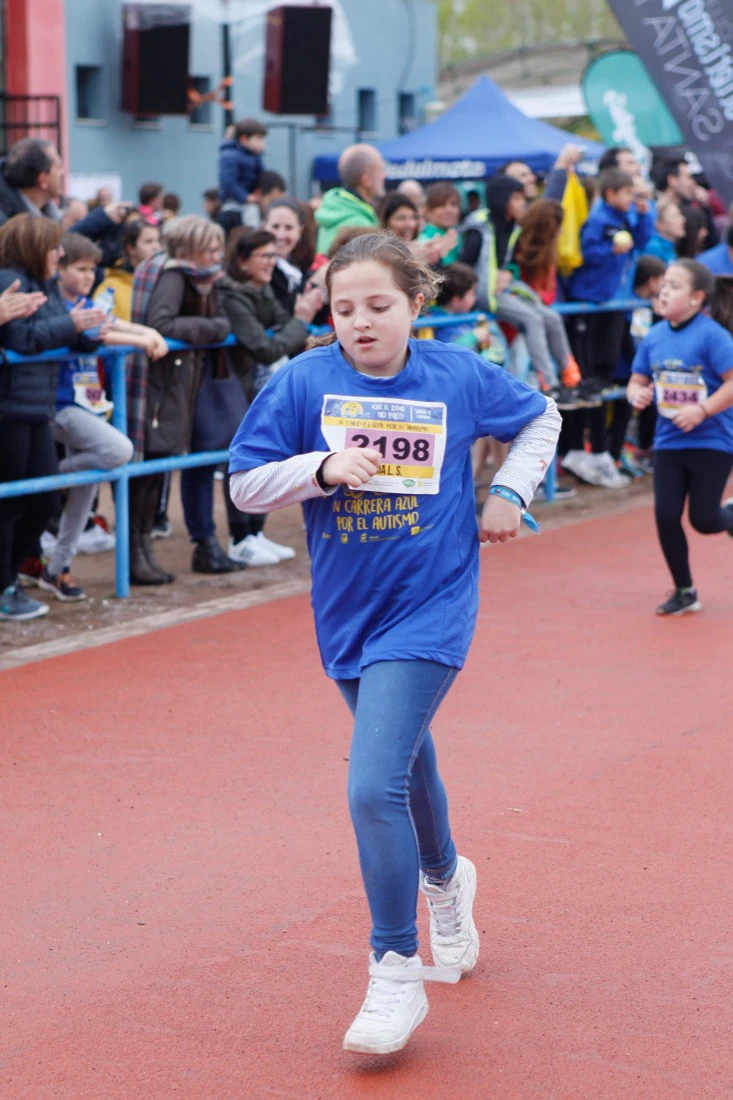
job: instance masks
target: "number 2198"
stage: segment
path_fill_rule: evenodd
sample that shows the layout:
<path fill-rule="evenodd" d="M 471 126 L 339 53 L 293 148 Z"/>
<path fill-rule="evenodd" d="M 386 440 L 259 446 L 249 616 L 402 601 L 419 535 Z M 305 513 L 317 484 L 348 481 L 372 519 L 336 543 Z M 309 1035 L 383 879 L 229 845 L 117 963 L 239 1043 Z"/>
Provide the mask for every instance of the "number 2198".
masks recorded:
<path fill-rule="evenodd" d="M 421 437 L 414 438 L 394 432 L 387 432 L 379 435 L 362 432 L 347 432 L 346 445 L 378 450 L 384 459 L 388 462 L 405 462 L 409 460 L 417 464 L 428 464 L 432 461 L 433 441 L 431 437 Z"/>

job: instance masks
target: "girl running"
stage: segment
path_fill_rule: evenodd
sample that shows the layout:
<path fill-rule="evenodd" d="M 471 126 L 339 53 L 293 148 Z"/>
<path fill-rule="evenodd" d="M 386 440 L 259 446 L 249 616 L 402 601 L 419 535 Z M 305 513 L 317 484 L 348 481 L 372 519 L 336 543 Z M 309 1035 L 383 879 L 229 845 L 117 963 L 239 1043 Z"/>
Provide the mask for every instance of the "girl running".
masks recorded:
<path fill-rule="evenodd" d="M 363 1006 L 343 1039 L 346 1051 L 385 1054 L 402 1048 L 428 1011 L 424 979 L 454 982 L 476 965 L 479 938 L 471 915 L 477 876 L 472 862 L 456 853 L 450 830 L 445 789 L 438 773 L 430 725 L 466 657 L 476 618 L 479 541 L 504 542 L 517 535 L 523 512 L 554 453 L 560 422 L 554 403 L 463 347 L 410 339 L 411 327 L 426 300 L 433 299 L 439 279 L 412 255 L 407 244 L 391 236 L 367 234 L 350 241 L 332 259 L 327 277 L 337 341 L 303 353 L 277 372 L 252 405 L 231 445 L 231 492 L 240 509 L 263 512 L 304 501 L 313 579 L 312 597 L 319 647 L 327 675 L 335 680 L 355 720 L 349 767 L 348 798 L 372 920 L 370 979 Z M 487 435 L 514 443 L 488 495 L 477 530 L 470 452 L 473 441 Z M 437 969 L 423 967 L 418 951 L 416 916 L 418 886 L 429 904 L 431 949 Z"/>
<path fill-rule="evenodd" d="M 628 401 L 639 410 L 656 401 L 658 415 L 655 438 L 654 481 L 656 522 L 660 544 L 676 588 L 657 609 L 657 614 L 667 616 L 699 611 L 702 607 L 691 576 L 687 540 L 681 523 L 685 500 L 689 497 L 689 518 L 693 527 L 702 534 L 733 533 L 733 502 L 721 506 L 721 498 L 733 465 L 733 337 L 719 324 L 701 312 L 715 288 L 715 279 L 706 267 L 694 260 L 682 259 L 667 267 L 659 298 L 659 314 L 665 319 L 653 327 L 637 349 L 627 390 Z"/>

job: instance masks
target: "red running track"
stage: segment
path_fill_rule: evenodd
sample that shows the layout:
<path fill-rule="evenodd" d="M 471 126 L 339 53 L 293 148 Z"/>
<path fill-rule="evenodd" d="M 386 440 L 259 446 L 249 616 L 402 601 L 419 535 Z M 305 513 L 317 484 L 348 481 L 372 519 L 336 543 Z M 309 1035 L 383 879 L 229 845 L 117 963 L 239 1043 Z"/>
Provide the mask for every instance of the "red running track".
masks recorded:
<path fill-rule="evenodd" d="M 694 540 L 694 559 L 705 612 L 681 620 L 659 621 L 650 612 L 668 584 L 645 508 L 484 550 L 482 612 L 471 659 L 438 718 L 437 735 L 458 844 L 478 865 L 482 955 L 476 973 L 455 987 L 430 987 L 431 1013 L 402 1055 L 370 1060 L 340 1052 L 342 1034 L 360 1004 L 366 983 L 367 919 L 344 797 L 349 724 L 337 691 L 320 674 L 306 598 L 289 599 L 2 673 L 2 865 L 0 1093 L 4 1100 L 62 1098 L 229 1100 L 435 1097 L 448 1100 L 692 1100 L 733 1096 L 733 932 L 730 661 L 733 614 L 733 544 L 724 537 Z"/>

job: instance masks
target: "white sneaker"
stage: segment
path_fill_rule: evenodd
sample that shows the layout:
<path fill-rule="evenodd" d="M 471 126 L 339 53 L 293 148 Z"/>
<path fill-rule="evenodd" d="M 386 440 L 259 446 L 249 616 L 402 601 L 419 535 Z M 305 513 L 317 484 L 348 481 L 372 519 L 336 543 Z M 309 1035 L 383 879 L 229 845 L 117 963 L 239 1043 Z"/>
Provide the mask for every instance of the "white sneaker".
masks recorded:
<path fill-rule="evenodd" d="M 52 556 L 57 541 L 56 536 L 49 532 L 44 530 L 40 537 L 41 550 L 44 557 L 49 558 Z"/>
<path fill-rule="evenodd" d="M 296 555 L 296 550 L 292 547 L 274 542 L 265 536 L 264 531 L 260 531 L 255 537 L 258 543 L 269 552 L 276 555 L 279 561 L 292 560 Z"/>
<path fill-rule="evenodd" d="M 377 963 L 374 953 L 370 954 L 369 983 L 365 999 L 359 1012 L 344 1037 L 343 1049 L 351 1052 L 369 1054 L 386 1054 L 401 1050 L 427 1014 L 429 1008 L 424 986 L 425 979 L 455 984 L 460 978 L 460 971 L 424 967 L 419 956 L 405 957 L 389 950 Z"/>
<path fill-rule="evenodd" d="M 115 535 L 107 532 L 97 524 L 93 524 L 90 528 L 84 531 L 80 537 L 77 546 L 77 552 L 88 554 L 102 553 L 111 551 L 115 549 L 116 542 Z"/>
<path fill-rule="evenodd" d="M 476 890 L 477 877 L 475 866 L 465 857 L 459 856 L 457 870 L 446 885 L 432 884 L 421 872 L 420 887 L 428 902 L 430 918 L 430 940 L 433 959 L 437 967 L 457 968 L 461 973 L 468 973 L 475 967 L 479 953 L 479 936 L 472 917 L 472 908 Z"/>
<path fill-rule="evenodd" d="M 577 449 L 568 451 L 562 460 L 562 465 L 564 469 L 573 474 L 581 480 L 587 481 L 591 463 L 588 461 L 591 457 L 586 451 Z"/>
<path fill-rule="evenodd" d="M 610 489 L 625 488 L 630 484 L 629 479 L 619 472 L 610 453 L 605 452 L 601 454 L 595 454 L 588 456 L 591 460 L 589 467 L 589 478 L 592 484 Z"/>
<path fill-rule="evenodd" d="M 262 545 L 254 535 L 250 534 L 236 544 L 231 537 L 229 541 L 228 557 L 234 561 L 243 563 L 250 567 L 267 566 L 278 564 L 280 559 Z"/>

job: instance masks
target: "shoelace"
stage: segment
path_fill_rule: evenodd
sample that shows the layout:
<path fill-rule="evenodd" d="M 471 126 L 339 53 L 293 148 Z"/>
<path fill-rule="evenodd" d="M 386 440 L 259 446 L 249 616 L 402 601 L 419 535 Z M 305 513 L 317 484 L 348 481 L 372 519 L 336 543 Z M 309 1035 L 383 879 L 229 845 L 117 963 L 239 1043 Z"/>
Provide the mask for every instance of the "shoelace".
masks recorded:
<path fill-rule="evenodd" d="M 383 966 L 379 963 L 371 963 L 369 968 L 370 982 L 361 1012 L 381 1018 L 390 1018 L 392 1006 L 398 1003 L 405 994 L 409 983 L 420 981 L 432 981 L 455 985 L 461 978 L 461 971 L 456 968 L 428 967 L 400 968 Z"/>
<path fill-rule="evenodd" d="M 442 937 L 449 938 L 455 935 L 460 924 L 462 917 L 460 906 L 460 901 L 458 893 L 448 893 L 442 896 L 437 895 L 429 897 L 430 912 L 434 922 L 437 934 Z"/>

